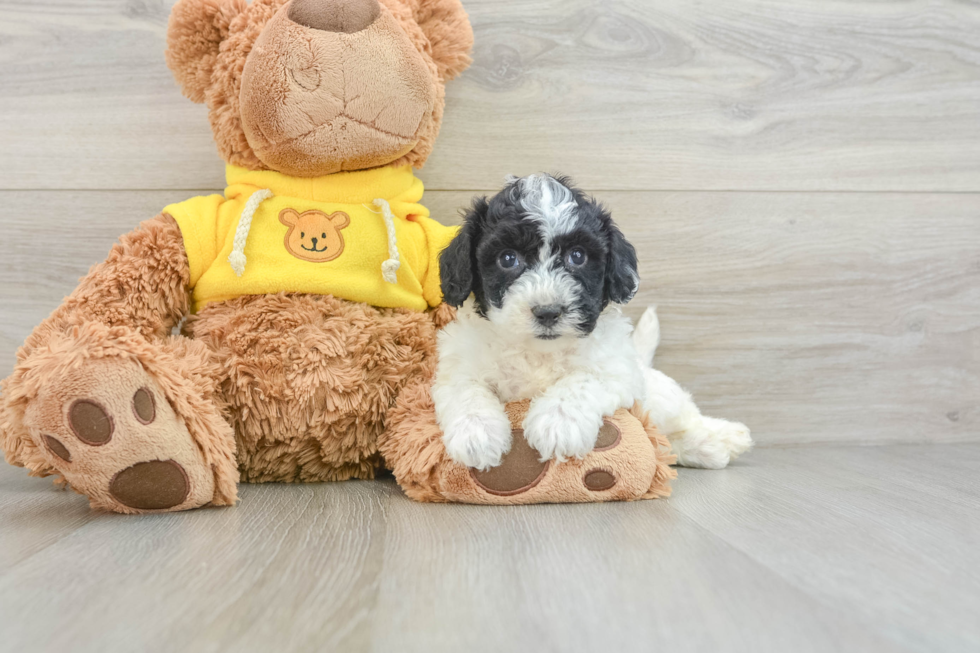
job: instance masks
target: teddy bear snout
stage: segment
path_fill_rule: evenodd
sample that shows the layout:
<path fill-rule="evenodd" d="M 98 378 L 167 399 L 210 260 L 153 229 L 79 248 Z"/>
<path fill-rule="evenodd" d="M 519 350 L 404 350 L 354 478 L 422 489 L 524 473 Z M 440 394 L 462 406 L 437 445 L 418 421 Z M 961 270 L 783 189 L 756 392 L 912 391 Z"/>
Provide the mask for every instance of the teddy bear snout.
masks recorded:
<path fill-rule="evenodd" d="M 310 28 L 330 32 L 355 33 L 364 30 L 377 19 L 381 11 L 379 0 L 292 0 L 287 16 L 293 21 Z"/>

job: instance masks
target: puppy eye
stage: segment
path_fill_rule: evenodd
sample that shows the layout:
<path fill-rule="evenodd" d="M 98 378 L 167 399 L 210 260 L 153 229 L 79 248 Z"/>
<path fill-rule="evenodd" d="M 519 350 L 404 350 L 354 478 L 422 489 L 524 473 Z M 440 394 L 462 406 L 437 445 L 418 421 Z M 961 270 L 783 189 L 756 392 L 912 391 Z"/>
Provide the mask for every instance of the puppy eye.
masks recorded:
<path fill-rule="evenodd" d="M 514 250 L 506 250 L 499 255 L 498 260 L 498 264 L 502 269 L 509 270 L 517 269 L 521 262 L 520 257 Z"/>
<path fill-rule="evenodd" d="M 567 254 L 565 259 L 567 264 L 571 267 L 579 267 L 585 264 L 589 260 L 586 253 L 581 247 L 576 247 Z"/>

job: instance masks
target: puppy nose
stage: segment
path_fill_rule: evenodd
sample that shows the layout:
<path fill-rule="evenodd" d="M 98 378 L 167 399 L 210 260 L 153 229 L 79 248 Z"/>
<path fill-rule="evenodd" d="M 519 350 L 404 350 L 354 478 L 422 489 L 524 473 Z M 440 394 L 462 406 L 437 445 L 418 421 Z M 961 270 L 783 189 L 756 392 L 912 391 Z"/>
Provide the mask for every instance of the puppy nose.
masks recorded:
<path fill-rule="evenodd" d="M 532 309 L 532 313 L 538 322 L 542 325 L 548 327 L 554 326 L 562 315 L 563 311 L 561 307 L 556 305 L 549 305 L 545 306 L 537 306 Z"/>
<path fill-rule="evenodd" d="M 287 16 L 294 22 L 314 29 L 331 32 L 352 33 L 361 31 L 373 23 L 380 14 L 379 0 L 292 0 Z"/>

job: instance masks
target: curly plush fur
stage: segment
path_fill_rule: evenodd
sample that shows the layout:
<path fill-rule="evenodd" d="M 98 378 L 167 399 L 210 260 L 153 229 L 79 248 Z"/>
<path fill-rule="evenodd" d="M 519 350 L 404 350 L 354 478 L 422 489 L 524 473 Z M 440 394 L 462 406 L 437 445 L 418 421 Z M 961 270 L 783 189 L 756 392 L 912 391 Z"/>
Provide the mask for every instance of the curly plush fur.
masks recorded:
<path fill-rule="evenodd" d="M 222 392 L 237 442 L 242 480 L 250 482 L 302 482 L 373 478 L 380 462 L 376 440 L 384 428 L 386 412 L 407 383 L 422 374 L 434 352 L 435 322 L 445 309 L 436 313 L 420 313 L 404 309 L 379 309 L 326 296 L 281 294 L 266 296 L 250 296 L 208 306 L 189 320 L 186 329 L 189 336 L 207 345 L 219 366 Z"/>

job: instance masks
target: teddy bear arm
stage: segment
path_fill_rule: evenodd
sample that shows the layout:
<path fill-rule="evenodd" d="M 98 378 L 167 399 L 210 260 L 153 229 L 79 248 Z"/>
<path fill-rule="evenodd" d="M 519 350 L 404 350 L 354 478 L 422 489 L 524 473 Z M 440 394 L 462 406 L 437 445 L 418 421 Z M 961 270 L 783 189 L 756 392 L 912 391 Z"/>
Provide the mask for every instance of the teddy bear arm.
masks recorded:
<path fill-rule="evenodd" d="M 211 503 L 224 506 L 234 503 L 238 478 L 233 433 L 223 414 L 223 405 L 217 386 L 221 373 L 208 347 L 199 341 L 172 336 L 173 328 L 189 308 L 189 268 L 180 232 L 173 218 L 163 214 L 123 236 L 104 262 L 95 266 L 59 308 L 37 328 L 20 351 L 12 374 L 2 382 L 0 401 L 0 447 L 11 464 L 27 467 L 34 476 L 55 475 L 89 498 L 93 506 L 119 512 L 181 510 Z"/>
<path fill-rule="evenodd" d="M 173 329 L 190 310 L 190 271 L 181 233 L 175 220 L 167 214 L 160 214 L 119 239 L 105 261 L 94 266 L 59 308 L 38 326 L 27 340 L 17 359 L 24 360 L 34 349 L 45 345 L 54 334 L 67 334 L 73 327 L 96 321 L 108 327 L 129 327 L 148 340 L 160 340 L 170 335 Z"/>
<path fill-rule="evenodd" d="M 14 373 L 2 382 L 3 391 L 0 403 L 0 446 L 11 464 L 26 465 L 43 474 L 52 472 L 33 452 L 27 429 L 13 407 L 23 397 L 26 403 L 28 380 L 51 359 L 59 358 L 51 348 L 66 347 L 87 326 L 117 328 L 137 334 L 141 339 L 162 341 L 189 309 L 189 269 L 181 235 L 176 223 L 170 216 L 162 214 L 120 238 L 105 261 L 92 267 L 76 288 L 54 312 L 37 326 L 18 351 Z"/>

